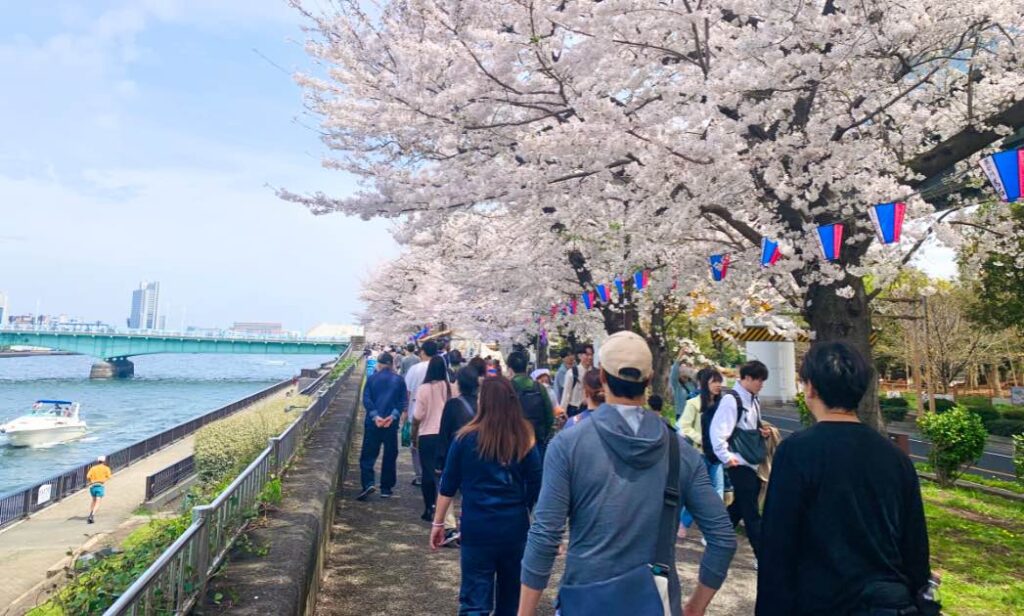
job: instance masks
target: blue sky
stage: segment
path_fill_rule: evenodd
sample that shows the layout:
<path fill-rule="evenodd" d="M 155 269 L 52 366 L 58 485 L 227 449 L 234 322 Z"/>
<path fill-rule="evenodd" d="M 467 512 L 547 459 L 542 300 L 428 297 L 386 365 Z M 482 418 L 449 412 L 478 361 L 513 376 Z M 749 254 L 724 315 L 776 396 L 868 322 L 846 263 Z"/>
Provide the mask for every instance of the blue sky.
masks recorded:
<path fill-rule="evenodd" d="M 189 325 L 222 326 L 237 320 L 283 321 L 288 328 L 305 329 L 321 321 L 348 322 L 359 308 L 358 287 L 374 263 L 398 253 L 384 220 L 367 222 L 338 215 L 316 218 L 300 206 L 277 200 L 270 186 L 343 194 L 355 187 L 349 177 L 320 167 L 325 151 L 315 132 L 316 118 L 306 115 L 291 73 L 312 67 L 302 48 L 302 18 L 282 0 L 49 0 L 42 2 L 4 3 L 0 32 L 0 195 L 0 291 L 8 294 L 12 312 L 62 313 L 124 325 L 132 292 L 141 280 L 159 280 L 170 325 L 178 326 L 184 309 Z"/>

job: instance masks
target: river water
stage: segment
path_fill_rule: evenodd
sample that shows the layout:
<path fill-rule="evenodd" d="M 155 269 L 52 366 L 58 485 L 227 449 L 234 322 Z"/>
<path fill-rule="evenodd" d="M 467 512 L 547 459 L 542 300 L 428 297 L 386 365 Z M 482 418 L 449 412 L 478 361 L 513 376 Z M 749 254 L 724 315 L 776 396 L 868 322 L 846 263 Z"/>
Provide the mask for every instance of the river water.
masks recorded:
<path fill-rule="evenodd" d="M 81 402 L 81 413 L 89 428 L 89 433 L 78 441 L 41 448 L 16 448 L 8 446 L 4 437 L 0 435 L 0 494 L 16 490 L 138 441 L 252 393 L 281 380 L 297 375 L 302 367 L 315 367 L 332 357 L 316 355 L 191 355 L 168 354 L 132 357 L 136 376 L 122 380 L 89 380 L 88 375 L 93 359 L 85 356 L 58 356 L 15 358 L 0 358 L 0 424 L 31 411 L 32 401 L 42 398 L 71 400 Z"/>

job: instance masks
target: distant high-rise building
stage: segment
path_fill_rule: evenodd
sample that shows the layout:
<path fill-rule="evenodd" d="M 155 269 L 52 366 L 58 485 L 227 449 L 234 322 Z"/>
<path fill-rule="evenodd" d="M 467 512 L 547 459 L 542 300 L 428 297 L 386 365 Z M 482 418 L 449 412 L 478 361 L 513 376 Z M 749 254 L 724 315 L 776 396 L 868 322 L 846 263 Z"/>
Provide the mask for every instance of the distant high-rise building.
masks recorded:
<path fill-rule="evenodd" d="M 133 291 L 131 312 L 127 321 L 129 329 L 157 329 L 159 325 L 159 282 L 142 282 L 137 290 Z"/>
<path fill-rule="evenodd" d="M 7 297 L 4 293 L 0 293 L 0 328 L 6 325 L 8 318 L 8 301 Z"/>

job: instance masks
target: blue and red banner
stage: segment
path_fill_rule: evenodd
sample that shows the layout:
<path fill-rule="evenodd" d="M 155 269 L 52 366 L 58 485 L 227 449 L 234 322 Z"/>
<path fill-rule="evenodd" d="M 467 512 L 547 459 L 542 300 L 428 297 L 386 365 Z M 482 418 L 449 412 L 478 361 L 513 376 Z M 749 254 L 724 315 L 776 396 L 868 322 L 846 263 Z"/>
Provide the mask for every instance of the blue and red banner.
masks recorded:
<path fill-rule="evenodd" d="M 570 305 L 569 310 L 570 314 L 574 315 L 577 314 L 578 308 L 578 303 L 575 297 L 570 300 Z"/>
<path fill-rule="evenodd" d="M 906 211 L 906 204 L 902 202 L 892 202 L 873 206 L 869 211 L 870 216 L 874 224 L 877 235 L 880 241 L 885 244 L 899 243 L 901 237 L 901 233 Z"/>
<path fill-rule="evenodd" d="M 649 270 L 644 269 L 637 271 L 634 275 L 634 284 L 635 288 L 639 291 L 644 289 L 648 285 L 649 281 Z"/>
<path fill-rule="evenodd" d="M 592 297 L 591 292 L 588 291 L 581 294 L 581 298 L 586 309 L 589 310 L 592 308 Z"/>
<path fill-rule="evenodd" d="M 596 288 L 597 294 L 601 302 L 606 303 L 609 301 L 609 293 L 607 285 L 603 284 L 599 284 Z"/>
<path fill-rule="evenodd" d="M 781 251 L 777 242 L 764 237 L 761 243 L 761 267 L 768 267 L 775 264 L 781 257 Z"/>
<path fill-rule="evenodd" d="M 717 282 L 721 281 L 726 277 L 730 260 L 730 254 L 717 254 L 709 256 L 709 262 L 711 269 L 712 279 Z"/>
<path fill-rule="evenodd" d="M 620 299 L 621 299 L 624 294 L 624 284 L 620 276 L 616 276 L 614 280 L 614 284 L 616 288 L 617 293 Z"/>
<path fill-rule="evenodd" d="M 821 250 L 824 258 L 830 261 L 834 261 L 840 259 L 844 228 L 844 226 L 841 222 L 818 226 L 818 237 Z"/>
<path fill-rule="evenodd" d="M 983 170 L 996 192 L 1003 201 L 1014 202 L 1021 198 L 1022 186 L 1024 186 L 1024 149 L 1002 152 L 983 158 L 980 163 Z"/>

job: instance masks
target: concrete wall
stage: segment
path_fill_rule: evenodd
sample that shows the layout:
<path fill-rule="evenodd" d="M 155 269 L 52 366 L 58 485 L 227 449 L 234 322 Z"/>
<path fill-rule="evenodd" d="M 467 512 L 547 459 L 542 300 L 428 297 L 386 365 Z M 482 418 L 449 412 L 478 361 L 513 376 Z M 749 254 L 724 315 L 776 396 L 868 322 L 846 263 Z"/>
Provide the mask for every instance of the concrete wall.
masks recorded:
<path fill-rule="evenodd" d="M 746 342 L 746 348 L 747 360 L 760 360 L 768 367 L 769 377 L 759 397 L 763 402 L 789 402 L 795 399 L 797 393 L 795 355 L 794 342 Z"/>

